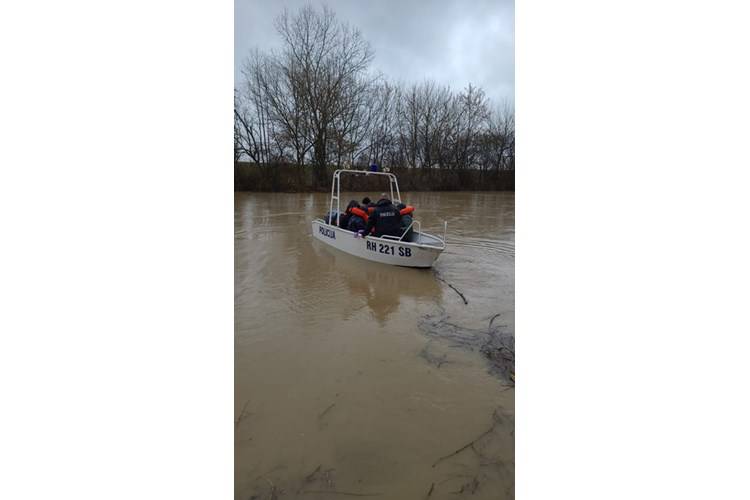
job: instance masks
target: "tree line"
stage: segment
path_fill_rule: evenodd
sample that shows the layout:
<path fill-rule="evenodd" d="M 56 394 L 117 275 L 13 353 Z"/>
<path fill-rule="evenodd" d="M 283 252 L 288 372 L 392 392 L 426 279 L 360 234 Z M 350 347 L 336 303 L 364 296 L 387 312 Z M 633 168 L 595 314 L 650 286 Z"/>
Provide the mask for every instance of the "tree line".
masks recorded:
<path fill-rule="evenodd" d="M 279 164 L 312 165 L 314 186 L 324 187 L 329 183 L 326 167 L 332 165 L 341 168 L 366 166 L 373 163 L 389 168 L 414 168 L 428 174 L 437 170 L 478 171 L 484 176 L 514 169 L 514 111 L 508 106 L 494 106 L 481 88 L 470 84 L 458 92 L 429 80 L 408 85 L 391 81 L 383 75 L 374 75 L 370 67 L 375 53 L 358 29 L 338 20 L 331 9 L 307 6 L 292 14 L 286 11 L 274 21 L 282 42 L 281 50 L 265 52 L 256 49 L 249 56 L 244 66 L 242 84 L 234 91 L 234 161 L 250 161 L 268 170 Z"/>

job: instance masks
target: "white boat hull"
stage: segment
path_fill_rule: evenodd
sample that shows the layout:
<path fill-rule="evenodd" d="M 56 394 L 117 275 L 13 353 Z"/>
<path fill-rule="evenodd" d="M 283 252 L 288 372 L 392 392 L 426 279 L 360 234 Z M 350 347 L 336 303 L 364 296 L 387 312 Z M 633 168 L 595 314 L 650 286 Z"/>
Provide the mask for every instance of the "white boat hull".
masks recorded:
<path fill-rule="evenodd" d="M 371 237 L 363 238 L 357 237 L 356 233 L 326 223 L 322 219 L 317 219 L 312 222 L 312 234 L 318 240 L 332 247 L 355 256 L 369 260 L 386 264 L 408 267 L 423 268 L 430 268 L 443 250 L 445 246 L 443 241 L 436 237 L 425 233 L 416 233 L 414 242 L 397 241 L 392 239 Z"/>

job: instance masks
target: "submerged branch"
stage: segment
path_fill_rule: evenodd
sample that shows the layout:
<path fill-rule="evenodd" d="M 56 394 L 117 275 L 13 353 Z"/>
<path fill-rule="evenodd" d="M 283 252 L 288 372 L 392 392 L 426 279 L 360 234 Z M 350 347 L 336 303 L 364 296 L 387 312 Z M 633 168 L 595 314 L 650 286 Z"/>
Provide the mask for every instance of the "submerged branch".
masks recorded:
<path fill-rule="evenodd" d="M 244 418 L 252 414 L 250 413 L 246 413 L 246 409 L 248 404 L 249 404 L 250 400 L 247 400 L 244 405 L 242 410 L 239 415 L 235 421 L 235 429 L 237 429 Z"/>
<path fill-rule="evenodd" d="M 462 292 L 460 291 L 454 286 L 442 278 L 437 271 L 434 271 L 434 274 L 437 279 L 442 282 L 446 284 L 458 294 L 462 299 L 465 305 L 468 305 L 468 301 Z"/>
<path fill-rule="evenodd" d="M 492 416 L 492 424 L 489 429 L 488 429 L 476 438 L 453 452 L 437 459 L 432 466 L 433 468 L 442 461 L 457 455 L 470 447 L 481 459 L 483 457 L 482 453 L 477 450 L 474 446 L 475 444 L 494 431 L 497 425 L 502 421 L 503 417 L 498 411 L 498 409 L 494 409 Z"/>
<path fill-rule="evenodd" d="M 502 313 L 497 313 L 490 318 L 488 329 L 488 333 L 492 331 L 492 324 L 496 318 L 500 316 L 501 314 Z"/>
<path fill-rule="evenodd" d="M 306 476 L 305 480 L 306 482 L 310 482 L 314 481 L 316 477 L 322 466 L 322 464 L 317 466 L 317 467 L 312 473 L 307 476 Z"/>
<path fill-rule="evenodd" d="M 433 482 L 426 496 L 426 498 L 429 498 L 433 492 L 435 485 L 435 483 Z"/>
<path fill-rule="evenodd" d="M 483 433 L 478 437 L 455 451 L 454 452 L 439 458 L 434 462 L 432 466 L 433 468 L 437 465 L 442 461 L 446 459 L 450 458 L 456 455 L 469 448 L 473 447 L 475 443 L 483 438 L 494 430 L 495 424 L 493 424 L 488 430 Z"/>
<path fill-rule="evenodd" d="M 322 412 L 318 415 L 318 419 L 322 418 L 326 413 L 334 407 L 336 403 L 333 403 L 329 406 Z"/>
<path fill-rule="evenodd" d="M 449 346 L 473 350 L 477 350 L 482 353 L 489 362 L 491 370 L 509 384 L 515 384 L 515 340 L 513 330 L 504 324 L 495 324 L 495 320 L 503 314 L 497 313 L 482 320 L 489 321 L 488 327 L 473 328 L 450 322 L 450 318 L 442 307 L 438 307 L 437 313 L 424 315 L 419 323 L 418 328 L 430 337 L 443 339 L 450 342 Z M 437 366 L 441 360 L 424 351 L 421 355 Z"/>

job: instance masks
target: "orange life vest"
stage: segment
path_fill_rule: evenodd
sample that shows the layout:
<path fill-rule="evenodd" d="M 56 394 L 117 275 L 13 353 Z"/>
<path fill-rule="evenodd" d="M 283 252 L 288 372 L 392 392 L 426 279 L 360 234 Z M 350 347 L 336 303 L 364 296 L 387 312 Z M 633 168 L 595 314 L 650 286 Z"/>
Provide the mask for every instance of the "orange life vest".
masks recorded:
<path fill-rule="evenodd" d="M 406 206 L 405 208 L 400 210 L 400 214 L 403 216 L 404 215 L 411 214 L 415 209 L 415 207 L 411 206 Z"/>
<path fill-rule="evenodd" d="M 368 220 L 368 214 L 363 210 L 357 207 L 350 208 L 350 212 L 354 215 L 361 217 L 366 223 Z"/>

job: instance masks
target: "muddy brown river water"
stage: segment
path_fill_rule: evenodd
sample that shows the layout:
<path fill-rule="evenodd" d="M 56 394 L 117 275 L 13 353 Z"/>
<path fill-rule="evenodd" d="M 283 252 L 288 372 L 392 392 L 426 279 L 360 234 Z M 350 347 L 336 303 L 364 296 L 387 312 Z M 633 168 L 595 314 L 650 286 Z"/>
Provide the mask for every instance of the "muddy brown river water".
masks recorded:
<path fill-rule="evenodd" d="M 240 499 L 327 499 L 368 496 L 385 499 L 501 499 L 514 497 L 514 343 L 514 193 L 461 192 L 457 193 L 403 193 L 401 199 L 414 206 L 424 231 L 442 235 L 443 220 L 448 220 L 448 246 L 431 270 L 406 269 L 365 261 L 333 249 L 311 238 L 311 220 L 327 212 L 327 194 L 235 193 L 235 498 Z M 351 198 L 360 199 L 368 193 L 342 195 L 342 205 Z"/>

